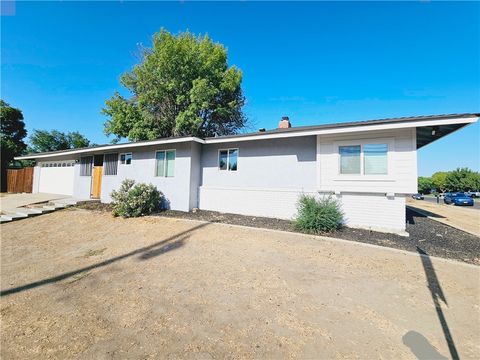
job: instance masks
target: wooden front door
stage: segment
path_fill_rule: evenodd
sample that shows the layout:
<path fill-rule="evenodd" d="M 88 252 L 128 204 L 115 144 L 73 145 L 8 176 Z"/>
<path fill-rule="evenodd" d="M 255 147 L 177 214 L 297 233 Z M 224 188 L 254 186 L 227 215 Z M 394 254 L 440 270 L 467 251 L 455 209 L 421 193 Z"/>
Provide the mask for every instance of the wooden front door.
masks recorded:
<path fill-rule="evenodd" d="M 97 199 L 99 199 L 101 195 L 101 187 L 103 167 L 101 166 L 95 166 L 93 167 L 92 180 L 92 186 L 91 197 Z"/>

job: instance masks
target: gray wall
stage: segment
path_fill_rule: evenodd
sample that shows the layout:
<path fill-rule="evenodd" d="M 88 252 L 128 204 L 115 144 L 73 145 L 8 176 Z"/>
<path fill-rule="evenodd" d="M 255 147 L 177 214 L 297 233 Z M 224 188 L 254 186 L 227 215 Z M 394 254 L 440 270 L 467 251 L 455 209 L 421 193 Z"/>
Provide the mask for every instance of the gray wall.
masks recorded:
<path fill-rule="evenodd" d="M 207 187 L 265 188 L 274 189 L 294 189 L 299 190 L 316 188 L 316 136 L 305 137 L 249 141 L 204 145 L 202 149 L 202 186 Z M 239 148 L 238 163 L 238 170 L 233 172 L 229 171 L 219 171 L 218 166 L 218 149 Z"/>
<path fill-rule="evenodd" d="M 167 201 L 165 207 L 177 210 L 188 211 L 190 208 L 190 191 L 191 143 L 178 143 L 174 144 L 161 145 L 129 149 L 122 149 L 122 152 L 132 152 L 132 162 L 129 166 L 118 163 L 118 168 L 117 175 L 104 175 L 102 179 L 101 202 L 111 202 L 110 193 L 120 187 L 122 180 L 127 179 L 132 179 L 137 182 L 150 183 L 156 186 L 158 190 L 163 193 Z M 155 152 L 159 150 L 172 150 L 176 150 L 175 168 L 174 177 L 155 177 Z"/>

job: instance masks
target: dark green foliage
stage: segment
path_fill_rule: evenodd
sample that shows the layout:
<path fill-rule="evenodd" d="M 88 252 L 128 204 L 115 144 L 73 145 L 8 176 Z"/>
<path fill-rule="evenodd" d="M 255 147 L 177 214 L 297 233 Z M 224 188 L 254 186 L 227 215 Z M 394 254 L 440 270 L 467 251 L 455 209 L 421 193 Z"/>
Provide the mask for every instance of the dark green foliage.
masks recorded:
<path fill-rule="evenodd" d="M 64 133 L 57 130 L 48 131 L 46 130 L 34 130 L 34 132 L 29 139 L 31 146 L 28 151 L 33 153 L 43 152 L 63 150 L 87 147 L 90 145 L 90 141 L 78 132 L 72 132 Z"/>
<path fill-rule="evenodd" d="M 434 184 L 431 178 L 427 177 L 418 177 L 418 192 L 422 194 L 429 194 L 434 187 Z"/>
<path fill-rule="evenodd" d="M 113 216 L 132 217 L 137 217 L 149 214 L 159 209 L 163 196 L 154 185 L 141 183 L 135 185 L 135 180 L 125 179 L 122 183 L 120 189 L 117 191 L 112 191 L 111 196 L 113 200 L 112 205 L 111 203 Z"/>
<path fill-rule="evenodd" d="M 294 228 L 299 231 L 316 234 L 324 232 L 331 232 L 340 228 L 343 223 L 343 213 L 337 200 L 330 196 L 325 196 L 318 199 L 315 196 L 301 195 L 298 202 L 297 207 L 298 212 L 297 217 L 294 222 Z"/>
<path fill-rule="evenodd" d="M 480 190 L 480 174 L 471 170 L 467 168 L 457 168 L 457 169 L 448 173 L 445 180 L 445 187 L 450 191 L 476 191 Z"/>
<path fill-rule="evenodd" d="M 427 177 L 418 177 L 418 190 L 421 194 L 426 193 L 426 189 L 436 189 L 437 192 L 450 191 L 454 192 L 475 191 L 480 191 L 480 172 L 475 172 L 468 168 L 457 168 L 456 170 L 445 172 L 437 172 L 433 174 L 431 178 Z"/>
<path fill-rule="evenodd" d="M 6 168 L 12 161 L 14 157 L 22 154 L 26 150 L 26 145 L 23 140 L 27 134 L 21 110 L 12 107 L 1 99 L 0 101 L 0 131 L 1 153 L 1 191 L 6 191 Z"/>
<path fill-rule="evenodd" d="M 142 61 L 133 67 L 132 71 L 124 73 L 120 80 L 121 84 L 133 94 L 130 99 L 125 98 L 117 92 L 108 100 L 102 112 L 110 118 L 105 124 L 105 134 L 117 136 L 114 142 L 126 137 L 131 140 L 146 140 L 164 137 L 192 135 L 201 137 L 236 133 L 240 129 L 245 126 L 246 120 L 242 110 L 245 100 L 241 88 L 242 72 L 234 66 L 228 67 L 227 50 L 223 45 L 214 42 L 207 36 L 196 36 L 189 32 L 174 35 L 163 29 L 154 35 L 152 49 L 142 48 Z"/>

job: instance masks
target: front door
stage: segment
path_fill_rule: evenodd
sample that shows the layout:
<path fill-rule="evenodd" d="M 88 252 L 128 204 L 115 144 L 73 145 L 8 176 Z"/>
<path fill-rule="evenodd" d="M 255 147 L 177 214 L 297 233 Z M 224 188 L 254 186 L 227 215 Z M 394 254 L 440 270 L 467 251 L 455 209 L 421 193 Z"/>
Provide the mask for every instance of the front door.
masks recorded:
<path fill-rule="evenodd" d="M 93 168 L 91 193 L 91 197 L 95 199 L 99 199 L 101 195 L 101 190 L 102 174 L 103 166 L 94 166 Z"/>

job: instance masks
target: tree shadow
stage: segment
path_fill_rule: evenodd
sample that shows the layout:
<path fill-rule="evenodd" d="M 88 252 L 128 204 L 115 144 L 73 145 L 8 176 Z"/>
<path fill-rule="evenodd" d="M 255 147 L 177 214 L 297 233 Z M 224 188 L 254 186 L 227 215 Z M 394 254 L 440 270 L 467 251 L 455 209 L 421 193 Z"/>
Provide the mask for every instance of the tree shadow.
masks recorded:
<path fill-rule="evenodd" d="M 76 275 L 98 268 L 104 267 L 113 263 L 138 255 L 140 260 L 148 260 L 154 257 L 179 248 L 184 245 L 184 241 L 195 231 L 211 224 L 207 223 L 203 223 L 177 234 L 155 243 L 109 259 L 69 272 L 41 280 L 17 287 L 0 291 L 0 297 L 2 297 L 27 290 L 35 288 L 52 283 L 58 282 Z"/>
<path fill-rule="evenodd" d="M 441 301 L 445 303 L 448 307 L 448 304 L 442 289 L 435 272 L 432 261 L 427 253 L 419 247 L 417 245 L 417 252 L 419 253 L 428 283 L 428 288 L 430 291 L 437 315 L 441 324 L 445 339 L 447 343 L 450 353 L 452 360 L 458 360 L 459 356 L 452 336 L 447 322 L 442 310 L 440 302 Z"/>

